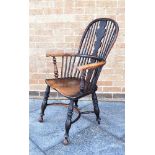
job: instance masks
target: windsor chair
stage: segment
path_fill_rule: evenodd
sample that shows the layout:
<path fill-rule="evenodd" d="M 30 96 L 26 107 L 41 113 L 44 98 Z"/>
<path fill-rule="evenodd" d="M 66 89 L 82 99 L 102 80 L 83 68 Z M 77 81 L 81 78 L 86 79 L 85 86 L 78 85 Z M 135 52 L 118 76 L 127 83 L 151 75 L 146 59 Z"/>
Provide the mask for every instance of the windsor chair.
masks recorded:
<path fill-rule="evenodd" d="M 65 133 L 63 142 L 66 146 L 69 142 L 69 132 L 71 125 L 75 122 L 80 118 L 81 114 L 95 113 L 98 124 L 100 124 L 100 112 L 96 93 L 97 87 L 97 81 L 99 77 L 101 71 L 106 62 L 106 59 L 117 37 L 119 29 L 118 25 L 113 19 L 105 18 L 100 18 L 94 20 L 88 25 L 83 34 L 77 54 L 69 53 L 59 53 L 61 52 L 56 53 L 50 52 L 50 51 L 46 53 L 46 57 L 53 57 L 54 74 L 55 78 L 50 79 L 46 79 L 45 81 L 47 85 L 41 107 L 41 111 L 39 119 L 39 122 L 43 122 L 44 111 L 48 105 L 57 105 L 55 104 L 49 104 L 47 103 L 50 91 L 50 87 L 54 89 L 59 93 L 70 100 L 69 104 L 62 104 L 69 108 L 68 109 L 67 114 L 67 118 L 65 124 Z M 93 111 L 80 112 L 80 109 L 78 109 L 78 99 L 90 94 L 91 94 L 93 103 L 94 109 Z M 61 57 L 62 62 L 60 68 L 58 68 L 57 63 L 56 57 Z M 78 113 L 78 117 L 74 120 L 72 120 L 73 111 L 74 109 Z"/>

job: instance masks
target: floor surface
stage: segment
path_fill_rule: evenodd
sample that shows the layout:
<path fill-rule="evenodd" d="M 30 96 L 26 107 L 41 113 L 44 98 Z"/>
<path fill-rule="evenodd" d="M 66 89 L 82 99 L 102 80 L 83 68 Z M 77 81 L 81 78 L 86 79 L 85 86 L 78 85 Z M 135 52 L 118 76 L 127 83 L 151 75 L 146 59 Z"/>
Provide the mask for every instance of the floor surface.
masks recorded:
<path fill-rule="evenodd" d="M 80 119 L 75 123 L 72 126 L 70 130 L 70 139 L 71 143 L 65 147 L 62 143 L 63 138 L 64 134 L 64 126 L 67 112 L 67 108 L 58 106 L 48 106 L 46 109 L 43 123 L 38 123 L 38 117 L 40 112 L 41 100 L 37 99 L 30 99 L 29 122 L 29 141 L 30 139 L 29 146 L 30 144 L 29 151 L 29 155 L 124 155 L 125 149 L 125 126 L 124 128 L 125 120 L 124 116 L 125 112 L 125 106 L 124 102 L 104 102 L 99 101 L 101 124 L 99 125 L 97 124 L 95 114 L 88 114 L 82 115 Z M 92 110 L 93 106 L 91 101 L 79 101 L 79 107 L 81 111 Z M 67 100 L 63 101 L 56 101 L 60 103 L 68 102 Z M 53 103 L 50 99 L 48 103 Z M 76 113 L 74 113 L 72 117 L 75 117 Z"/>

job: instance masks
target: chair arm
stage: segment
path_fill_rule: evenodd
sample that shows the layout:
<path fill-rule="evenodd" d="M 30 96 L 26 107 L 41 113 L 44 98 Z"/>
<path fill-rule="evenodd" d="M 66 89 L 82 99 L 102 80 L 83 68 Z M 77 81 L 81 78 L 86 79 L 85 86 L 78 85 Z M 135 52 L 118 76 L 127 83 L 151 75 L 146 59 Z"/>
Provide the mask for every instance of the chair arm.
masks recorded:
<path fill-rule="evenodd" d="M 99 67 L 105 64 L 107 62 L 105 61 L 99 61 L 101 62 L 88 64 L 82 66 L 78 66 L 77 69 L 80 71 L 84 71 L 88 69 L 94 69 Z"/>
<path fill-rule="evenodd" d="M 85 88 L 85 82 L 86 70 L 89 69 L 95 69 L 102 66 L 106 63 L 105 61 L 101 61 L 101 62 L 89 64 L 77 67 L 78 70 L 82 72 L 81 75 L 80 88 L 80 92 L 83 93 Z"/>
<path fill-rule="evenodd" d="M 55 57 L 68 56 L 75 56 L 75 53 L 71 53 L 67 52 L 69 53 L 65 52 L 67 53 L 63 52 L 53 52 L 49 51 L 46 53 L 46 57 Z"/>

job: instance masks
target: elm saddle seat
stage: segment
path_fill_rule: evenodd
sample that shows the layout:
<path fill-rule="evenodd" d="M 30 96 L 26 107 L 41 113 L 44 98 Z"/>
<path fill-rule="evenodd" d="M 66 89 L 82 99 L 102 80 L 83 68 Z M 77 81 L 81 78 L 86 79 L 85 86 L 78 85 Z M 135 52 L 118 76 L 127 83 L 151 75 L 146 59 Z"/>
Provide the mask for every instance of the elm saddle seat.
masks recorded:
<path fill-rule="evenodd" d="M 78 78 L 72 77 L 74 78 L 66 78 L 50 79 L 46 79 L 45 81 L 47 85 L 48 85 L 57 91 L 64 96 L 68 98 L 74 98 L 81 97 L 83 96 L 83 92 L 82 94 L 80 90 L 80 84 L 81 80 L 82 79 Z M 85 82 L 84 91 L 87 92 L 89 90 L 90 82 L 85 80 Z M 104 61 L 103 61 L 100 63 L 94 65 L 106 64 L 105 63 Z M 85 65 L 85 69 L 87 66 L 87 68 L 91 66 L 92 65 L 86 66 Z M 82 68 L 82 67 L 78 67 L 79 70 L 84 68 Z M 92 67 L 94 67 L 93 65 Z"/>
<path fill-rule="evenodd" d="M 73 78 L 67 79 L 69 78 L 66 78 L 62 79 L 46 79 L 46 84 L 48 85 L 57 91 L 64 96 L 73 98 L 80 97 L 81 93 L 80 92 L 80 81 L 82 81 L 78 78 Z M 87 83 L 86 87 L 88 85 Z"/>
<path fill-rule="evenodd" d="M 98 124 L 100 124 L 101 119 L 100 118 L 100 112 L 96 93 L 97 89 L 97 82 L 101 71 L 106 62 L 107 57 L 115 42 L 118 34 L 119 28 L 117 23 L 113 19 L 107 18 L 98 18 L 89 23 L 86 28 L 82 37 L 79 48 L 77 54 L 73 53 L 68 53 L 56 52 L 56 53 L 49 51 L 46 53 L 46 57 L 52 57 L 53 59 L 54 74 L 54 78 L 50 79 L 46 79 L 45 81 L 47 85 L 44 95 L 43 101 L 41 107 L 41 114 L 40 112 L 39 122 L 43 122 L 43 118 L 45 110 L 48 105 L 62 105 L 68 108 L 66 121 L 65 124 L 65 133 L 63 143 L 65 145 L 69 144 L 69 132 L 71 125 L 77 121 L 80 118 L 81 114 L 95 113 Z M 87 111 L 81 112 L 78 106 L 78 100 L 83 97 L 92 94 L 93 107 L 94 107 L 93 111 Z M 50 88 L 52 88 L 65 97 L 70 100 L 69 104 L 59 103 L 48 103 L 48 99 L 50 92 Z M 73 111 L 77 111 L 78 115 L 74 120 L 72 119 Z M 58 68 L 57 63 L 57 56 L 61 62 L 61 67 Z"/>

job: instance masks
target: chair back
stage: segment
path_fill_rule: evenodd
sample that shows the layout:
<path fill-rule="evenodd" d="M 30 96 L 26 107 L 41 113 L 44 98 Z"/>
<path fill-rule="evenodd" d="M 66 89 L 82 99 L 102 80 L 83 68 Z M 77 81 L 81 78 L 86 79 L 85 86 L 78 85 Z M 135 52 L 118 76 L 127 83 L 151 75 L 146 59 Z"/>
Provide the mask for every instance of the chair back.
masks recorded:
<path fill-rule="evenodd" d="M 82 37 L 79 48 L 78 54 L 87 55 L 93 55 L 104 60 L 106 60 L 107 57 L 117 37 L 119 29 L 118 25 L 114 20 L 107 18 L 100 18 L 92 21 L 87 27 Z"/>
<path fill-rule="evenodd" d="M 84 57 L 80 59 L 79 58 L 78 66 L 83 65 L 91 63 L 98 62 L 103 59 L 105 62 L 108 55 L 116 40 L 118 33 L 119 29 L 118 25 L 113 19 L 105 18 L 100 18 L 94 20 L 89 24 L 85 30 L 80 43 L 78 54 L 81 55 L 87 55 L 96 57 L 98 59 L 91 59 L 83 60 L 85 59 Z M 90 83 L 88 89 L 96 89 L 97 85 L 96 84 L 100 74 L 102 67 L 100 67 L 94 70 L 87 70 L 86 72 L 86 76 L 85 78 L 86 82 Z M 80 77 L 81 76 L 78 71 L 76 71 L 77 75 L 77 77 Z"/>
<path fill-rule="evenodd" d="M 82 74 L 76 67 L 80 66 L 97 62 L 104 60 L 105 61 L 117 37 L 119 29 L 118 25 L 114 20 L 107 18 L 100 18 L 92 21 L 86 28 L 82 37 L 77 55 L 76 57 L 70 57 L 66 56 L 62 57 L 61 77 L 68 78 L 70 77 L 81 78 Z M 102 65 L 101 67 L 94 69 L 86 70 L 85 73 L 85 80 L 88 84 L 89 82 L 88 89 L 96 89 L 96 84 L 102 69 Z"/>

